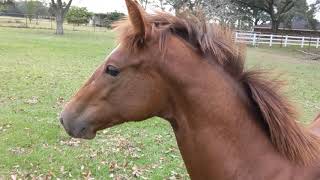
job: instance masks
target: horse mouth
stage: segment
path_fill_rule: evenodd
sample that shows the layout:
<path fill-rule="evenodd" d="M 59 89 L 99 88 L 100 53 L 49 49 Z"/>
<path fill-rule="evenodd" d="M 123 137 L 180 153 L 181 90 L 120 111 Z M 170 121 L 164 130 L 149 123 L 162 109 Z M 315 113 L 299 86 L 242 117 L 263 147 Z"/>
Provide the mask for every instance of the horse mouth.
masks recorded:
<path fill-rule="evenodd" d="M 71 137 L 81 139 L 91 140 L 95 138 L 96 137 L 96 133 L 94 132 L 84 132 L 86 133 L 71 134 L 68 133 Z"/>
<path fill-rule="evenodd" d="M 83 123 L 87 121 L 81 121 L 83 122 L 73 124 L 71 125 L 67 123 L 64 123 L 63 120 L 60 120 L 63 127 L 69 136 L 73 137 L 74 138 L 84 139 L 91 140 L 95 138 L 97 134 L 98 131 L 108 128 L 112 127 L 117 124 L 118 121 L 109 121 L 108 123 L 102 124 L 98 124 L 92 125 L 94 124 L 85 123 Z"/>
<path fill-rule="evenodd" d="M 83 139 L 90 140 L 94 139 L 96 136 L 96 132 L 85 132 L 87 133 L 82 133 L 75 137 L 75 138 L 79 138 Z"/>
<path fill-rule="evenodd" d="M 83 139 L 91 140 L 95 138 L 96 136 L 96 131 L 91 130 L 86 128 L 82 128 L 80 131 L 76 131 L 76 132 L 69 129 L 65 127 L 64 128 L 68 135 L 74 138 Z"/>

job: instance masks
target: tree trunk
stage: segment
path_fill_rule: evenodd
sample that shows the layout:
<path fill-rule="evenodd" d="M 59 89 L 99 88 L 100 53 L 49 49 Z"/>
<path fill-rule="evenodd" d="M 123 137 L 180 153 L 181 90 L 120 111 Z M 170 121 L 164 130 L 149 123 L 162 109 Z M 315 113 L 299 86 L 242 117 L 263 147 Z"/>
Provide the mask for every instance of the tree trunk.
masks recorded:
<path fill-rule="evenodd" d="M 147 9 L 148 1 L 149 0 L 145 0 L 144 9 L 146 10 Z"/>
<path fill-rule="evenodd" d="M 162 11 L 165 11 L 164 2 L 163 1 L 165 0 L 160 0 L 160 7 Z"/>
<path fill-rule="evenodd" d="M 57 4 L 54 0 L 51 0 L 52 8 L 53 6 L 54 13 L 56 17 L 56 34 L 58 35 L 62 35 L 64 34 L 63 23 L 65 15 L 68 11 L 71 5 L 72 1 L 73 0 L 69 0 L 68 5 L 67 3 L 64 8 L 64 4 L 62 2 L 62 0 L 57 0 Z"/>
<path fill-rule="evenodd" d="M 260 20 L 259 18 L 255 18 L 254 23 L 255 27 L 256 25 L 257 27 Z"/>
<path fill-rule="evenodd" d="M 62 35 L 64 34 L 63 23 L 63 19 L 64 19 L 62 14 L 58 13 L 56 13 L 56 34 L 58 35 Z"/>
<path fill-rule="evenodd" d="M 280 22 L 277 20 L 272 20 L 272 33 L 277 34 L 279 27 Z"/>

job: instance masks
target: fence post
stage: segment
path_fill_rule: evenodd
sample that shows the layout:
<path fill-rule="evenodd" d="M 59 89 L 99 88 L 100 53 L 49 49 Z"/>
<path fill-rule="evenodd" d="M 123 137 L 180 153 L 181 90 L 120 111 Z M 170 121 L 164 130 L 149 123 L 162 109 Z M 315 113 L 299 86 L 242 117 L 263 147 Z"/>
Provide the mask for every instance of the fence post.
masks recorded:
<path fill-rule="evenodd" d="M 26 28 L 28 28 L 28 17 L 29 16 L 25 15 L 25 18 L 26 22 L 25 20 L 26 24 Z"/>
<path fill-rule="evenodd" d="M 96 30 L 96 25 L 94 17 L 93 19 L 93 25 L 94 33 Z"/>
<path fill-rule="evenodd" d="M 305 37 L 302 37 L 301 48 L 305 47 L 304 46 Z"/>
<path fill-rule="evenodd" d="M 52 15 L 51 17 L 50 15 L 50 29 L 53 29 L 52 23 L 53 19 Z"/>
<path fill-rule="evenodd" d="M 255 46 L 256 44 L 256 33 L 254 33 L 253 38 L 253 40 L 252 45 Z"/>
<path fill-rule="evenodd" d="M 317 38 L 317 41 L 316 48 L 320 48 L 319 47 L 320 38 Z"/>
<path fill-rule="evenodd" d="M 271 34 L 270 37 L 270 41 L 269 46 L 272 47 L 273 38 L 273 34 Z"/>
<path fill-rule="evenodd" d="M 238 32 L 235 32 L 235 42 L 238 42 Z"/>
<path fill-rule="evenodd" d="M 287 47 L 288 39 L 288 35 L 286 35 L 285 40 L 285 47 Z"/>

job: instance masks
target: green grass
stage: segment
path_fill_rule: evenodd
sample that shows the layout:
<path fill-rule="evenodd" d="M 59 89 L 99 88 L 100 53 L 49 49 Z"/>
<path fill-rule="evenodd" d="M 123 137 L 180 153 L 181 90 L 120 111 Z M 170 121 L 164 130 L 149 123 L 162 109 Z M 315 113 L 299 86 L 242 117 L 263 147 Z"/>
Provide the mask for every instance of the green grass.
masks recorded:
<path fill-rule="evenodd" d="M 52 31 L 8 28 L 0 28 L 0 177 L 9 179 L 11 175 L 25 178 L 50 176 L 65 179 L 76 179 L 88 177 L 95 177 L 99 179 L 111 179 L 117 177 L 132 179 L 135 175 L 140 178 L 161 179 L 176 176 L 188 177 L 177 147 L 173 133 L 168 123 L 157 118 L 139 123 L 130 123 L 102 131 L 95 140 L 91 141 L 71 139 L 64 131 L 57 119 L 58 114 L 61 110 L 61 104 L 75 92 L 114 47 L 114 34 L 110 32 L 68 32 L 63 36 L 55 36 Z M 306 61 L 296 51 L 264 48 L 265 49 L 249 48 L 248 53 L 248 65 L 274 69 L 278 72 L 285 72 L 284 78 L 288 79 L 288 93 L 290 97 L 301 109 L 301 122 L 309 123 L 320 109 L 320 62 Z"/>
<path fill-rule="evenodd" d="M 320 62 L 311 60 L 305 57 L 299 52 L 295 49 L 291 48 L 287 49 L 277 47 L 279 48 L 252 48 L 248 50 L 248 59 L 247 63 L 250 67 L 266 69 L 271 70 L 278 75 L 280 73 L 280 79 L 285 80 L 287 85 L 285 90 L 288 94 L 289 98 L 296 106 L 301 118 L 300 119 L 301 122 L 307 124 L 311 122 L 315 117 L 316 114 L 320 113 Z M 317 51 L 314 48 L 313 51 Z"/>

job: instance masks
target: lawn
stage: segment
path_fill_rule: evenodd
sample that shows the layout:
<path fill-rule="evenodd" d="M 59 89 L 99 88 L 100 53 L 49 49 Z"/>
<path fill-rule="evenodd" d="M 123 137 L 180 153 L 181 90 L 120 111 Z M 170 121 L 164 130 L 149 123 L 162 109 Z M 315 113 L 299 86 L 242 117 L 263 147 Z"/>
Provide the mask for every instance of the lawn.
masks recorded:
<path fill-rule="evenodd" d="M 188 179 L 187 174 L 176 144 L 175 139 L 169 124 L 158 118 L 138 123 L 129 123 L 100 132 L 96 138 L 91 141 L 71 139 L 59 124 L 57 117 L 63 104 L 81 85 L 114 47 L 114 34 L 110 32 L 68 32 L 63 37 L 54 36 L 53 31 L 45 30 L 5 28 L 0 28 L 0 179 L 16 177 L 24 178 L 41 177 L 51 177 L 63 179 L 74 179 L 95 177 L 97 179 L 107 179 L 120 178 L 131 179 L 137 177 L 141 179 L 160 179 L 179 178 Z M 249 48 L 247 54 L 249 67 L 255 66 L 272 69 L 276 72 L 284 72 L 283 78 L 288 80 L 287 93 L 296 105 L 301 113 L 301 122 L 308 124 L 320 110 L 320 62 L 306 60 L 297 52 L 291 49 Z"/>

